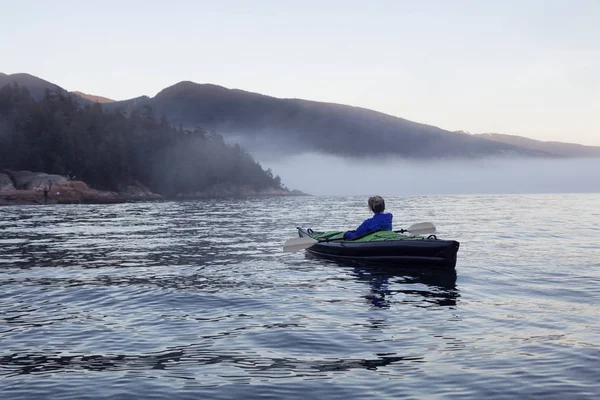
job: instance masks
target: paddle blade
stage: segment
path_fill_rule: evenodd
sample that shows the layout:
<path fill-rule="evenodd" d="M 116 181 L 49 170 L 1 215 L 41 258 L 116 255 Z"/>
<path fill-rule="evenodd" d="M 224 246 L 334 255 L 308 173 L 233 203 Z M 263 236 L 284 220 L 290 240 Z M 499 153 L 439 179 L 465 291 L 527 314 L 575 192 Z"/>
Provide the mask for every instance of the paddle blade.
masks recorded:
<path fill-rule="evenodd" d="M 418 223 L 410 226 L 406 231 L 414 235 L 427 235 L 432 234 L 436 232 L 436 228 L 432 223 L 428 222 L 424 222 L 422 223 Z"/>
<path fill-rule="evenodd" d="M 301 250 L 306 249 L 312 246 L 318 242 L 318 241 L 309 237 L 301 237 L 289 239 L 285 242 L 283 248 L 283 252 L 295 252 Z"/>

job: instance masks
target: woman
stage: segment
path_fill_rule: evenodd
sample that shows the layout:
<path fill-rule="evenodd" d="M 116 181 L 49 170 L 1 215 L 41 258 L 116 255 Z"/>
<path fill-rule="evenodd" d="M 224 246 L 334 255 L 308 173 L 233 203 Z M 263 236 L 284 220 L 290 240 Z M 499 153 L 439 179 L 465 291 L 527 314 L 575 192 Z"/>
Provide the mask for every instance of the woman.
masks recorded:
<path fill-rule="evenodd" d="M 362 236 L 368 233 L 381 230 L 385 230 L 392 231 L 392 221 L 393 215 L 390 213 L 384 213 L 385 207 L 385 202 L 383 198 L 379 196 L 373 196 L 368 199 L 368 204 L 371 211 L 375 214 L 373 217 L 366 220 L 354 231 L 349 231 L 344 234 L 344 239 L 351 240 Z"/>

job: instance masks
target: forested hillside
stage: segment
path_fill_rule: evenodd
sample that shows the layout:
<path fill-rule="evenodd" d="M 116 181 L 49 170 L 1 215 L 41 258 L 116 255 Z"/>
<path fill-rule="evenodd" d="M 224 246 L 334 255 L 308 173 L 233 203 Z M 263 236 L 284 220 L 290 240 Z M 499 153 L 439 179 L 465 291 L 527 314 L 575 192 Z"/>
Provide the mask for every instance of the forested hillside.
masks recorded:
<path fill-rule="evenodd" d="M 270 170 L 266 171 L 240 147 L 226 145 L 219 134 L 201 129 L 188 130 L 172 127 L 165 117 L 157 118 L 151 107 L 146 106 L 125 115 L 121 111 L 105 112 L 99 104 L 83 105 L 70 94 L 48 90 L 39 101 L 32 97 L 27 88 L 13 84 L 0 88 L 0 169 L 41 171 L 54 174 L 66 174 L 70 171 L 80 179 L 99 189 L 119 190 L 121 186 L 137 181 L 147 186 L 154 192 L 169 196 L 199 192 L 218 185 L 243 186 L 257 190 L 282 189 L 280 178 L 272 174 Z"/>

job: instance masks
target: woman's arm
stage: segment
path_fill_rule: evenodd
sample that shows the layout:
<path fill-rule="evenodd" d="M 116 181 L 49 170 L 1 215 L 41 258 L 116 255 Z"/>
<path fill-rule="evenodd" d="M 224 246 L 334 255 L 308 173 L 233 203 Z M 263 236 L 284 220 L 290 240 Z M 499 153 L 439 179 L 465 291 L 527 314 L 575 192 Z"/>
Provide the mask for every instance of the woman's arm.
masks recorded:
<path fill-rule="evenodd" d="M 363 235 L 367 233 L 372 230 L 370 226 L 371 224 L 372 219 L 371 218 L 364 221 L 363 222 L 355 231 L 349 231 L 344 234 L 344 239 L 346 239 L 351 240 L 355 238 Z"/>

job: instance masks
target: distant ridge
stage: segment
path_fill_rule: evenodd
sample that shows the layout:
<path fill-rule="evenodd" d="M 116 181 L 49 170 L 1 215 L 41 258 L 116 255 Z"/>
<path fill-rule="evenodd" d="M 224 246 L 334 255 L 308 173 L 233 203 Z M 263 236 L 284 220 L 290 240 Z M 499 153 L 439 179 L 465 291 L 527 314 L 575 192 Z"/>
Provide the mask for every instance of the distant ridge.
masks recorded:
<path fill-rule="evenodd" d="M 532 150 L 541 151 L 563 157 L 600 157 L 600 146 L 586 146 L 578 144 L 558 142 L 556 141 L 544 141 L 536 140 L 515 135 L 492 133 L 486 133 L 484 134 L 478 134 L 478 136 L 486 138 L 490 140 L 513 145 Z"/>
<path fill-rule="evenodd" d="M 535 151 L 474 136 L 451 132 L 430 125 L 422 124 L 368 109 L 340 104 L 294 99 L 278 98 L 212 84 L 199 84 L 188 81 L 183 81 L 164 89 L 152 98 L 116 102 L 105 105 L 108 110 L 118 108 L 129 112 L 144 106 L 151 106 L 157 115 L 165 115 L 173 124 L 191 128 L 199 126 L 216 131 L 248 148 L 253 153 L 267 153 L 280 155 L 312 152 L 356 157 L 389 156 L 400 156 L 406 158 L 444 158 L 494 156 L 552 156 L 543 152 Z"/>
<path fill-rule="evenodd" d="M 116 101 L 105 97 L 88 94 L 78 91 L 72 91 L 71 93 L 76 95 L 80 97 L 91 101 L 97 103 L 105 104 L 108 103 L 112 103 Z"/>
<path fill-rule="evenodd" d="M 388 156 L 425 159 L 495 157 L 600 157 L 600 147 L 556 142 L 544 142 L 513 135 L 493 134 L 474 134 L 464 131 L 451 132 L 434 126 L 414 122 L 398 117 L 360 107 L 290 98 L 280 98 L 212 84 L 200 84 L 189 81 L 183 81 L 161 90 L 155 97 L 142 96 L 124 101 L 114 101 L 108 98 L 77 92 L 72 93 L 83 105 L 98 101 L 105 110 L 121 110 L 126 116 L 145 107 L 151 107 L 156 117 L 166 116 L 172 125 L 193 129 L 197 127 L 218 132 L 230 141 L 239 143 L 254 154 L 271 154 L 279 156 L 309 152 L 356 157 Z M 0 87 L 12 82 L 28 87 L 34 98 L 41 98 L 46 89 L 65 91 L 60 86 L 28 74 L 0 75 Z"/>

